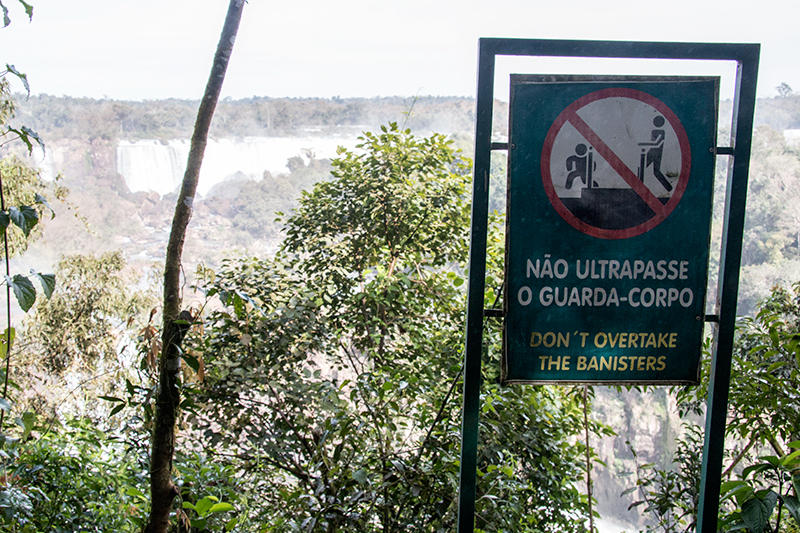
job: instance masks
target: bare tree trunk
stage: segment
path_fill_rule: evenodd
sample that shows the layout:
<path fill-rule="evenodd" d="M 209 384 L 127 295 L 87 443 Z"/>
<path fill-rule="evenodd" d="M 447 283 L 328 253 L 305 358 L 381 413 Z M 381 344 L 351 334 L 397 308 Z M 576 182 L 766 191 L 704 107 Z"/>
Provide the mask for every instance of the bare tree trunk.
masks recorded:
<path fill-rule="evenodd" d="M 198 111 L 186 169 L 176 207 L 165 259 L 162 344 L 162 351 L 159 363 L 159 382 L 156 398 L 150 469 L 151 509 L 147 531 L 151 533 L 165 533 L 169 526 L 169 516 L 173 501 L 179 491 L 172 481 L 172 470 L 176 423 L 180 401 L 179 379 L 180 361 L 180 345 L 188 326 L 184 321 L 192 319 L 187 311 L 181 312 L 180 283 L 182 249 L 196 191 L 210 125 L 219 96 L 246 0 L 231 0 L 204 95 Z"/>

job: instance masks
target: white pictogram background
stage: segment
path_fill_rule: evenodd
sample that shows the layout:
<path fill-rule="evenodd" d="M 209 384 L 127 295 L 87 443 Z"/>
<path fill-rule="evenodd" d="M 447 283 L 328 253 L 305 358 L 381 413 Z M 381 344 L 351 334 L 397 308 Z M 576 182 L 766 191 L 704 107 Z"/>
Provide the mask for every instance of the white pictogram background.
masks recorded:
<path fill-rule="evenodd" d="M 651 142 L 655 118 L 663 115 L 648 103 L 626 97 L 608 97 L 591 102 L 577 110 L 576 114 L 585 122 L 626 165 L 634 175 L 638 176 L 643 147 L 638 143 Z M 568 119 L 557 135 L 553 144 L 550 167 L 553 186 L 558 197 L 563 198 L 581 197 L 581 189 L 588 186 L 579 179 L 574 180 L 570 189 L 565 188 L 569 172 L 566 165 L 567 159 L 575 154 L 576 145 L 592 145 Z M 661 163 L 661 171 L 672 185 L 672 191 L 668 191 L 654 176 L 652 165 L 646 165 L 643 184 L 658 198 L 670 198 L 674 192 L 683 161 L 677 135 L 669 121 L 665 120 L 660 128 L 666 132 Z M 593 179 L 599 189 L 631 189 L 629 185 L 609 163 L 594 149 L 592 155 L 595 167 L 592 171 Z"/>

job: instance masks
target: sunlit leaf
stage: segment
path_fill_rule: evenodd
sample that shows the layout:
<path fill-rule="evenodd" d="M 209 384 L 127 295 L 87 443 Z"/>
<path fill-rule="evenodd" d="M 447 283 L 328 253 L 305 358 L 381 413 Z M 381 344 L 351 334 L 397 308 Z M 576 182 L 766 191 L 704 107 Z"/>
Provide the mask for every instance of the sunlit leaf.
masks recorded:
<path fill-rule="evenodd" d="M 2 333 L 0 337 L 0 359 L 4 359 L 9 350 L 13 345 L 15 338 L 15 328 L 6 328 Z"/>
<path fill-rule="evenodd" d="M 208 510 L 208 514 L 214 513 L 234 511 L 235 510 L 234 506 L 229 503 L 225 502 L 220 502 L 215 504 Z"/>
<path fill-rule="evenodd" d="M 207 496 L 202 499 L 196 504 L 196 510 L 199 516 L 204 517 L 212 507 L 219 499 L 214 496 Z"/>

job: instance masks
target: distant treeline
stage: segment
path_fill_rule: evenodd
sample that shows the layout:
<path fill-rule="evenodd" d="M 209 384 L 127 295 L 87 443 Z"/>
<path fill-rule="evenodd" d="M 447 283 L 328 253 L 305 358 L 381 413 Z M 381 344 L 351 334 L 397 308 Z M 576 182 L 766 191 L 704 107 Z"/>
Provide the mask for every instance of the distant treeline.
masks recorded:
<path fill-rule="evenodd" d="M 226 98 L 219 102 L 211 128 L 211 137 L 279 136 L 351 134 L 355 131 L 374 130 L 382 124 L 397 122 L 419 133 L 474 134 L 475 101 L 472 97 L 425 97 L 324 98 L 283 98 L 255 97 L 237 100 Z M 61 139 L 120 140 L 190 138 L 199 101 L 172 99 L 140 101 L 124 101 L 37 95 L 29 98 L 19 97 L 16 123 L 30 127 L 48 141 Z M 778 131 L 800 128 L 800 93 L 786 92 L 781 96 L 759 99 L 756 108 L 756 125 L 766 124 Z M 507 127 L 507 105 L 498 101 L 494 113 L 495 135 L 505 135 Z M 723 102 L 721 110 L 723 117 L 731 102 Z"/>
<path fill-rule="evenodd" d="M 330 98 L 281 98 L 255 97 L 236 100 L 228 98 L 219 102 L 211 128 L 212 137 L 276 136 L 352 134 L 353 130 L 374 129 L 389 122 L 396 122 L 418 132 L 473 133 L 475 108 L 474 99 L 459 97 L 426 97 Z M 199 101 L 173 99 L 144 101 L 123 101 L 38 95 L 19 99 L 19 109 L 16 121 L 32 128 L 49 141 L 67 138 L 118 140 L 189 138 L 191 134 Z M 496 114 L 497 124 L 502 124 L 506 116 L 503 105 Z"/>

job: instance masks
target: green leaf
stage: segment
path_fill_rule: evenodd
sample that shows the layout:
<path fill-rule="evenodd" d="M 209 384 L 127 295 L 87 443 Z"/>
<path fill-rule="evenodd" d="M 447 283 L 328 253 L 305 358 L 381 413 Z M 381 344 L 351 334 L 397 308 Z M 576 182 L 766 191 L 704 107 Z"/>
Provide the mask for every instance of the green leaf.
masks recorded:
<path fill-rule="evenodd" d="M 797 497 L 789 495 L 781 495 L 781 499 L 783 502 L 784 506 L 790 513 L 796 522 L 799 527 L 800 525 L 800 503 Z"/>
<path fill-rule="evenodd" d="M 238 517 L 234 517 L 225 524 L 225 531 L 230 531 L 237 525 L 238 521 Z"/>
<path fill-rule="evenodd" d="M 56 280 L 55 274 L 41 274 L 36 272 L 35 270 L 31 269 L 31 273 L 38 279 L 42 287 L 43 292 L 46 298 L 50 298 L 55 290 Z"/>
<path fill-rule="evenodd" d="M 797 462 L 798 457 L 800 457 L 800 450 L 795 450 L 795 451 L 785 457 L 781 460 L 781 465 L 785 467 L 789 465 Z"/>
<path fill-rule="evenodd" d="M 742 478 L 744 479 L 748 478 L 750 474 L 755 473 L 757 474 L 765 470 L 773 468 L 772 464 L 766 463 L 757 464 L 749 466 L 743 470 L 742 474 Z"/>
<path fill-rule="evenodd" d="M 202 517 L 206 516 L 211 508 L 217 500 L 219 499 L 213 496 L 207 496 L 202 499 L 196 504 L 196 510 L 199 516 Z"/>
<path fill-rule="evenodd" d="M 10 218 L 8 213 L 4 211 L 0 211 L 0 230 L 5 231 L 10 223 Z"/>
<path fill-rule="evenodd" d="M 190 502 L 186 501 L 185 500 L 182 504 L 182 508 L 185 509 L 189 509 L 197 511 L 196 510 L 196 506 Z"/>
<path fill-rule="evenodd" d="M 23 84 L 26 90 L 28 96 L 30 96 L 30 89 L 26 74 L 21 73 L 12 65 L 6 64 L 6 68 L 8 72 L 16 76 Z M 4 16 L 4 23 L 6 27 L 10 22 L 7 16 L 7 10 L 3 6 Z M 30 15 L 32 17 L 32 7 Z"/>
<path fill-rule="evenodd" d="M 32 207 L 23 205 L 18 208 L 14 207 L 9 207 L 9 215 L 12 222 L 21 229 L 27 237 L 33 228 L 38 223 L 39 217 L 38 212 L 34 209 Z"/>
<path fill-rule="evenodd" d="M 789 365 L 789 363 L 785 361 L 778 361 L 774 363 L 773 363 L 768 367 L 767 372 L 767 373 L 771 373 L 775 370 L 782 367 Z"/>
<path fill-rule="evenodd" d="M 204 518 L 200 518 L 198 519 L 194 519 L 190 520 L 191 525 L 193 528 L 197 528 L 199 530 L 204 530 L 207 524 L 207 520 Z"/>
<path fill-rule="evenodd" d="M 8 328 L 2 332 L 2 336 L 0 336 L 0 359 L 4 359 L 9 350 L 13 345 L 15 338 L 15 328 Z"/>
<path fill-rule="evenodd" d="M 762 500 L 756 497 L 750 499 L 746 501 L 741 505 L 742 511 L 742 519 L 747 528 L 754 533 L 764 533 L 765 529 L 768 525 L 768 520 L 771 515 L 777 500 L 777 494 L 770 490 Z"/>
<path fill-rule="evenodd" d="M 136 497 L 142 499 L 146 499 L 146 497 L 144 493 L 138 489 L 134 487 L 130 487 L 125 490 L 125 494 L 131 496 Z M 187 502 L 184 502 L 184 506 L 185 504 Z"/>
<path fill-rule="evenodd" d="M 7 412 L 10 412 L 12 407 L 9 401 L 4 398 L 0 398 L 0 410 Z"/>
<path fill-rule="evenodd" d="M 117 402 L 123 402 L 125 401 L 121 399 L 116 397 L 108 396 L 98 396 L 98 398 L 104 400 L 104 401 Z"/>
<path fill-rule="evenodd" d="M 735 480 L 722 483 L 720 489 L 721 494 L 723 494 L 725 498 L 735 497 L 740 502 L 748 499 L 753 496 L 753 490 L 747 483 L 741 480 Z"/>
<path fill-rule="evenodd" d="M 24 413 L 21 417 L 17 419 L 17 423 L 20 425 L 23 430 L 23 433 L 21 437 L 21 440 L 25 441 L 31 433 L 35 425 L 37 415 L 33 412 L 28 411 Z"/>
<path fill-rule="evenodd" d="M 190 354 L 185 352 L 181 352 L 181 357 L 190 367 L 195 373 L 199 372 L 200 367 L 200 363 L 198 359 Z"/>
<path fill-rule="evenodd" d="M 224 512 L 235 511 L 234 506 L 229 503 L 225 502 L 220 502 L 215 504 L 209 509 L 208 514 L 215 513 Z"/>
<path fill-rule="evenodd" d="M 5 276 L 6 282 L 12 289 L 21 309 L 25 312 L 29 311 L 35 302 L 36 298 L 36 291 L 32 283 L 25 277 L 17 274 L 12 278 Z"/>
<path fill-rule="evenodd" d="M 342 451 L 343 449 L 344 443 L 340 443 L 335 447 L 333 455 L 333 460 L 334 462 L 338 462 L 340 460 Z"/>
<path fill-rule="evenodd" d="M 360 469 L 354 472 L 353 473 L 353 479 L 355 479 L 358 483 L 362 485 L 366 485 L 368 482 L 368 478 L 367 473 L 364 469 Z"/>
<path fill-rule="evenodd" d="M 45 150 L 45 145 L 38 133 L 23 125 L 20 129 L 24 137 L 23 139 L 25 143 L 29 146 L 29 154 L 32 152 L 31 147 L 31 140 L 35 141 L 39 147 L 41 147 L 44 154 Z"/>
<path fill-rule="evenodd" d="M 32 21 L 33 11 L 33 6 L 27 3 L 23 0 L 17 0 L 24 6 L 27 16 L 28 14 L 29 20 L 30 21 Z"/>
<path fill-rule="evenodd" d="M 48 202 L 46 198 L 40 194 L 39 193 L 35 193 L 35 203 L 43 205 L 49 209 L 51 213 L 51 221 L 55 216 L 55 212 Z"/>

